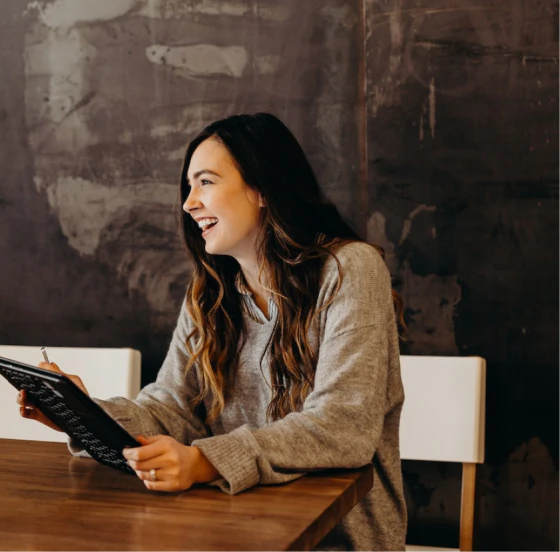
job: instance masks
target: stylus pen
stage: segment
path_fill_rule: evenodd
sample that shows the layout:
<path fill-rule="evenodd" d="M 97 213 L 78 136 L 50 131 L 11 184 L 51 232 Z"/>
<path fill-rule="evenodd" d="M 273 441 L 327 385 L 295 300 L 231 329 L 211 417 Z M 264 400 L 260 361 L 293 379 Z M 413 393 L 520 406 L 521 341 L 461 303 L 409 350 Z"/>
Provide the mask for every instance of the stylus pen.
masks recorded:
<path fill-rule="evenodd" d="M 50 364 L 50 361 L 47 355 L 46 351 L 44 347 L 41 347 L 41 351 L 43 356 L 46 363 Z"/>

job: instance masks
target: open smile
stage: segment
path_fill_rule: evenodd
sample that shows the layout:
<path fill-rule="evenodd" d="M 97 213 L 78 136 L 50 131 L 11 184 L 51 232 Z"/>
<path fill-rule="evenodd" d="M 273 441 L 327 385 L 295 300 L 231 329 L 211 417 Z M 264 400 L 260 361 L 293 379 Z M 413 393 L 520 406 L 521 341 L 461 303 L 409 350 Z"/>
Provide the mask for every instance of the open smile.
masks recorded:
<path fill-rule="evenodd" d="M 202 231 L 202 236 L 205 237 L 215 228 L 218 223 L 218 221 L 216 221 L 204 227 Z"/>
<path fill-rule="evenodd" d="M 213 225 L 209 227 L 208 227 L 202 232 L 202 236 L 204 237 L 206 236 L 213 230 L 217 223 Z"/>

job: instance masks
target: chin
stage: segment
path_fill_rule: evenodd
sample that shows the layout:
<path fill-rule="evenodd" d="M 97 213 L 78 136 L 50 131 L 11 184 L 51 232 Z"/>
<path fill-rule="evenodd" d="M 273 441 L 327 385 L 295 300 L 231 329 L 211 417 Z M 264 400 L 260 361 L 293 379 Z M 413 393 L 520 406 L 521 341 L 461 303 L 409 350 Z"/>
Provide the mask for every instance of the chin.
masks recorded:
<path fill-rule="evenodd" d="M 210 239 L 205 241 L 205 250 L 208 255 L 224 255 L 231 256 L 235 258 L 237 257 L 237 253 L 241 250 L 240 243 L 236 236 L 219 236 L 214 236 Z"/>
<path fill-rule="evenodd" d="M 212 255 L 223 255 L 227 253 L 221 248 L 211 243 L 206 242 L 205 246 L 205 250 L 207 254 Z"/>

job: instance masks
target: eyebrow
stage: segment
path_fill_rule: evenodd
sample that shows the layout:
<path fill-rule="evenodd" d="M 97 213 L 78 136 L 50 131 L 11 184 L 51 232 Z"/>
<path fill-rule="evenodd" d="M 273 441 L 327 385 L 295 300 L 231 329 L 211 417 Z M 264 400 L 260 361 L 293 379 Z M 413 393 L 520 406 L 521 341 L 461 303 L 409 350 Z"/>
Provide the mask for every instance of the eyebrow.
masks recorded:
<path fill-rule="evenodd" d="M 221 177 L 219 174 L 209 169 L 203 169 L 198 171 L 193 174 L 193 179 L 197 179 L 198 178 L 203 174 L 209 174 Z M 188 177 L 186 178 L 188 184 L 190 181 Z"/>

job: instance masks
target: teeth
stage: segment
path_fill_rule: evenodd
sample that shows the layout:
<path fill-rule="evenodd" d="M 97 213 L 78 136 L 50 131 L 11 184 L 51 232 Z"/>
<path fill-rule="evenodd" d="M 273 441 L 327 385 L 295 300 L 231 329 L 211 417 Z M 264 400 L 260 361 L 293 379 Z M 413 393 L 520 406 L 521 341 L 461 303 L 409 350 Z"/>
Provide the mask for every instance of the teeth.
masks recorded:
<path fill-rule="evenodd" d="M 197 221 L 198 224 L 201 229 L 204 229 L 211 224 L 216 222 L 219 220 L 216 218 L 205 218 Z"/>

